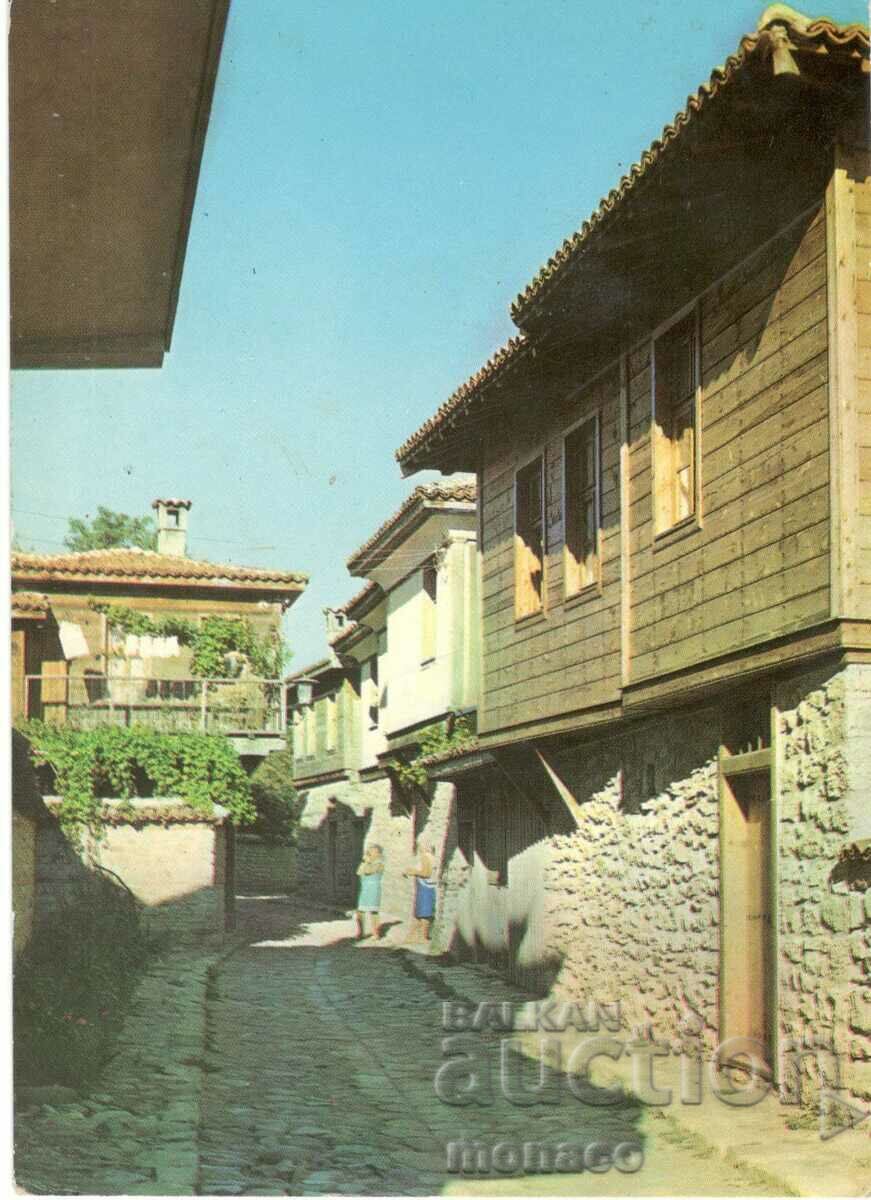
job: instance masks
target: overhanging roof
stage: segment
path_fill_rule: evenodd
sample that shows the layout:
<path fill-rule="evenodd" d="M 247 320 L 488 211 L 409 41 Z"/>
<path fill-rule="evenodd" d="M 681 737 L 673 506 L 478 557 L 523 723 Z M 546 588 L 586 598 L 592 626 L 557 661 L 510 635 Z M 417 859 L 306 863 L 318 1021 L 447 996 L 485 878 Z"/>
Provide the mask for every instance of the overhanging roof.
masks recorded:
<path fill-rule="evenodd" d="M 10 230 L 13 367 L 158 367 L 170 346 L 189 229 L 229 0 L 15 0 L 11 7 L 10 58 Z"/>
<path fill-rule="evenodd" d="M 520 331 L 442 405 L 395 453 L 405 475 L 421 469 L 470 470 L 478 460 L 478 445 L 509 402 L 536 407 L 561 368 L 575 384 L 595 367 L 697 295 L 701 275 L 717 279 L 822 194 L 837 122 L 851 116 L 866 119 L 869 41 L 868 28 L 806 17 L 778 3 L 764 10 L 755 33 L 743 36 L 735 54 L 715 70 L 577 233 L 566 241 L 512 306 L 512 316 Z M 552 353 L 570 347 L 570 354 Z"/>
<path fill-rule="evenodd" d="M 11 563 L 13 581 L 16 586 L 32 582 L 78 590 L 84 585 L 162 588 L 177 590 L 207 589 L 224 592 L 255 593 L 289 605 L 305 590 L 309 577 L 304 573 L 215 563 L 135 548 L 124 547 L 48 555 L 13 551 Z"/>
<path fill-rule="evenodd" d="M 407 538 L 410 532 L 432 511 L 460 511 L 466 513 L 474 511 L 476 503 L 476 482 L 472 480 L 446 480 L 418 486 L 396 511 L 379 527 L 373 535 L 348 558 L 347 565 L 350 574 L 359 576 L 364 575 L 388 556 L 399 542 Z"/>

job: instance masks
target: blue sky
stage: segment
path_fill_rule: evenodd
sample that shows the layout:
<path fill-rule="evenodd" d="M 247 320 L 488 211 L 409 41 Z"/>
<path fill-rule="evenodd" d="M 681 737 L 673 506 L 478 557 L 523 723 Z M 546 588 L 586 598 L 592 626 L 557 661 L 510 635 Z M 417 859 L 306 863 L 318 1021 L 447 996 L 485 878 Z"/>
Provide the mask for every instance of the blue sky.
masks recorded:
<path fill-rule="evenodd" d="M 309 571 L 313 582 L 287 618 L 296 669 L 323 652 L 323 605 L 341 603 L 361 585 L 348 577 L 343 562 L 420 480 L 401 480 L 393 450 L 512 333 L 509 303 L 708 75 L 754 26 L 763 5 L 625 0 L 618 8 L 576 0 L 417 0 L 339 0 L 301 5 L 292 0 L 233 0 L 186 260 L 172 350 L 160 371 L 16 372 L 12 383 L 13 513 L 17 538 L 39 552 L 60 549 L 68 516 L 92 514 L 99 504 L 138 515 L 160 494 L 192 498 L 190 551 L 195 557 Z M 842 22 L 867 19 L 862 0 L 837 0 L 826 13 Z"/>

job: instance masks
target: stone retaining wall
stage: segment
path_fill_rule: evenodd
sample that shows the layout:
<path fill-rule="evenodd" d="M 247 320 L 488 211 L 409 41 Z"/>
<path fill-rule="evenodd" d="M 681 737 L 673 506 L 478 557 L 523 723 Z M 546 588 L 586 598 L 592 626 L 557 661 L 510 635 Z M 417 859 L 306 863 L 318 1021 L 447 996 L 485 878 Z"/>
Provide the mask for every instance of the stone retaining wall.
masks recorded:
<path fill-rule="evenodd" d="M 89 871 L 100 868 L 119 879 L 140 902 L 150 926 L 163 933 L 222 932 L 228 916 L 226 899 L 233 889 L 227 879 L 228 851 L 223 809 L 210 816 L 189 810 L 182 816 L 179 806 L 170 801 L 133 801 L 134 817 L 105 825 L 101 840 L 86 837 L 78 848 L 69 842 L 54 820 L 40 834 L 37 858 L 37 920 L 48 920 L 80 888 Z"/>
<path fill-rule="evenodd" d="M 241 894 L 280 894 L 290 892 L 295 884 L 295 848 L 289 845 L 267 841 L 255 835 L 237 833 L 235 839 L 235 881 L 236 891 Z"/>
<path fill-rule="evenodd" d="M 14 954 L 18 955 L 28 944 L 33 928 L 36 905 L 36 869 L 38 836 L 41 828 L 34 817 L 12 810 L 12 893 L 14 920 Z"/>
<path fill-rule="evenodd" d="M 837 673 L 817 673 L 796 679 L 778 689 L 779 726 L 777 767 L 779 819 L 779 1011 L 782 1055 L 793 1051 L 802 1065 L 798 1085 L 805 1100 L 812 1097 L 820 1086 L 844 1087 L 861 1100 L 871 1100 L 871 863 L 860 855 L 842 857 L 842 853 L 867 827 L 855 823 L 869 812 L 868 740 L 871 729 L 871 668 L 855 665 Z M 787 1078 L 784 1086 L 796 1087 L 795 1079 Z M 857 801 L 858 796 L 864 797 L 864 813 Z"/>

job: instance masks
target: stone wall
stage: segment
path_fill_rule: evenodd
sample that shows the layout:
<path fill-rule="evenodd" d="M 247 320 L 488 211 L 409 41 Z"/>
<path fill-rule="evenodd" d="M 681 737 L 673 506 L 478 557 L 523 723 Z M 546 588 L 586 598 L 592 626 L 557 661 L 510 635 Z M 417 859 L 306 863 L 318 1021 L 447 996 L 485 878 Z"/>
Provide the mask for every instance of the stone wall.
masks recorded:
<path fill-rule="evenodd" d="M 707 1043 L 716 1041 L 719 937 L 718 787 L 716 763 L 710 759 L 685 777 L 671 780 L 665 789 L 644 803 L 642 813 L 628 813 L 621 808 L 621 779 L 618 773 L 583 805 L 577 832 L 552 838 L 545 882 L 548 944 L 562 962 L 554 987 L 554 993 L 611 1004 L 619 1002 L 626 1027 L 665 1039 L 675 1035 L 688 1010 L 701 1016 Z"/>
<path fill-rule="evenodd" d="M 356 901 L 357 867 L 361 857 L 364 839 L 371 819 L 361 787 L 356 781 L 345 778 L 309 787 L 298 786 L 301 814 L 295 862 L 295 889 L 308 897 L 349 909 Z"/>
<path fill-rule="evenodd" d="M 382 888 L 382 920 L 407 925 L 413 912 L 414 882 L 403 874 L 415 861 L 415 836 L 434 845 L 437 868 L 443 860 L 449 837 L 454 791 L 451 784 L 436 784 L 427 803 L 423 796 L 406 795 L 387 777 L 371 780 L 344 779 L 300 790 L 303 805 L 295 867 L 295 888 L 316 899 L 350 908 L 356 903 L 358 887 L 357 867 L 366 846 L 380 844 L 386 862 Z"/>
<path fill-rule="evenodd" d="M 720 908 L 720 816 L 718 750 L 722 730 L 747 697 L 729 696 L 707 710 L 658 716 L 633 729 L 551 756 L 554 769 L 580 805 L 576 828 L 515 844 L 503 885 L 496 887 L 477 853 L 469 864 L 454 840 L 447 848 L 437 935 L 440 947 L 495 962 L 516 979 L 546 980 L 549 961 L 555 968 L 542 990 L 567 998 L 620 1004 L 625 1027 L 670 1040 L 689 1024 L 712 1051 L 719 1038 Z M 867 837 L 871 744 L 871 666 L 804 673 L 770 685 L 776 718 L 772 800 L 776 843 L 775 901 L 778 927 L 773 976 L 781 1086 L 784 1098 L 812 1102 L 821 1086 L 841 1088 L 863 1102 L 871 1099 L 871 850 Z M 541 806 L 553 802 L 553 788 L 543 782 L 529 796 Z M 479 796 L 500 786 L 497 776 L 478 786 Z M 754 690 L 765 706 L 766 683 Z"/>
<path fill-rule="evenodd" d="M 794 1053 L 801 1072 L 786 1071 L 783 1085 L 810 1100 L 820 1086 L 843 1087 L 861 1100 L 871 1100 L 871 863 L 860 853 L 849 854 L 850 846 L 868 825 L 868 732 L 871 728 L 871 667 L 854 665 L 836 673 L 809 674 L 779 686 L 776 699 L 779 712 L 777 771 L 779 819 L 779 1012 L 781 1057 Z M 857 828 L 860 796 L 864 804 L 865 826 Z"/>
<path fill-rule="evenodd" d="M 141 904 L 150 925 L 157 930 L 185 934 L 223 931 L 227 915 L 226 905 L 227 835 L 222 825 L 210 817 L 191 813 L 188 819 L 174 821 L 166 814 L 178 807 L 166 802 L 140 801 L 132 803 L 141 807 L 134 819 L 106 825 L 100 841 L 87 837 L 79 847 L 71 845 L 54 820 L 42 831 L 38 845 L 37 868 L 37 919 L 47 919 L 79 890 L 89 871 L 100 869 L 118 878 Z"/>
<path fill-rule="evenodd" d="M 12 811 L 12 893 L 14 920 L 14 955 L 18 954 L 29 942 L 33 927 L 36 901 L 36 861 L 39 826 L 35 817 Z"/>
<path fill-rule="evenodd" d="M 661 1038 L 673 1033 L 689 1008 L 698 1012 L 712 1042 L 717 1024 L 718 948 L 718 787 L 716 761 L 720 719 L 716 709 L 653 718 L 633 730 L 550 755 L 550 764 L 581 807 L 577 825 L 544 775 L 515 778 L 506 817 L 515 824 L 504 882 L 495 885 L 479 854 L 468 864 L 458 846 L 448 855 L 443 883 L 443 917 L 438 940 L 445 946 L 499 965 L 516 981 L 536 992 L 621 1005 L 626 1028 L 651 1029 Z M 549 826 L 520 815 L 524 807 L 547 813 Z M 484 796 L 505 786 L 496 775 L 482 790 Z"/>
<path fill-rule="evenodd" d="M 295 850 L 293 846 L 267 841 L 255 835 L 237 833 L 235 839 L 235 883 L 237 894 L 280 894 L 290 892 L 294 886 L 294 866 Z"/>

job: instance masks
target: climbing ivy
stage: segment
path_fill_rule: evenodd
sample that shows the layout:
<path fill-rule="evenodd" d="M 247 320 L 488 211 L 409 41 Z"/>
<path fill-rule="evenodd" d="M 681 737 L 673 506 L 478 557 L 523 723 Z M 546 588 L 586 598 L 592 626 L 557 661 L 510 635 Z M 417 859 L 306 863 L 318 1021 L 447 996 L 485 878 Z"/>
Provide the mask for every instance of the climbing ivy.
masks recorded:
<path fill-rule="evenodd" d="M 111 629 L 133 636 L 173 637 L 192 650 L 191 672 L 199 678 L 229 677 L 240 672 L 241 664 L 232 659 L 233 654 L 245 658 L 254 674 L 263 678 L 276 678 L 282 674 L 287 654 L 279 633 L 258 636 L 245 618 L 208 615 L 201 623 L 177 616 L 153 618 L 129 607 L 96 602 L 92 599 L 89 604 L 96 611 L 104 614 Z"/>
<path fill-rule="evenodd" d="M 231 743 L 224 736 L 192 732 L 165 733 L 142 727 L 108 726 L 82 731 L 32 720 L 18 726 L 30 743 L 34 764 L 51 767 L 55 787 L 61 799 L 59 820 L 71 839 L 78 840 L 85 830 L 100 838 L 103 824 L 103 799 L 157 796 L 176 799 L 208 814 L 216 803 L 228 809 L 234 824 L 248 824 L 256 818 L 248 778 Z"/>
<path fill-rule="evenodd" d="M 468 717 L 462 716 L 451 716 L 445 721 L 436 723 L 422 730 L 419 739 L 417 752 L 411 759 L 405 759 L 395 756 L 387 763 L 388 768 L 396 777 L 400 785 L 413 787 L 421 790 L 425 789 L 428 781 L 427 769 L 423 762 L 425 758 L 448 750 L 465 746 L 474 741 L 475 734 Z"/>

